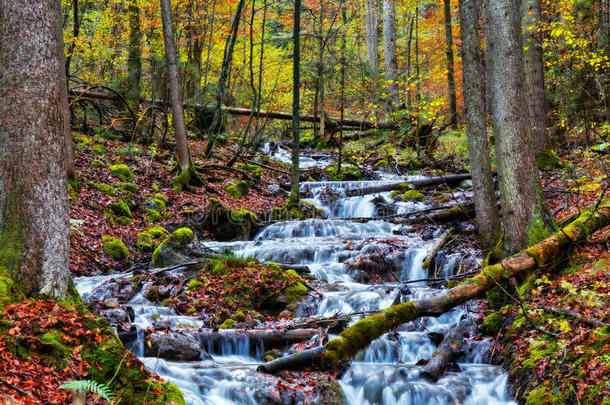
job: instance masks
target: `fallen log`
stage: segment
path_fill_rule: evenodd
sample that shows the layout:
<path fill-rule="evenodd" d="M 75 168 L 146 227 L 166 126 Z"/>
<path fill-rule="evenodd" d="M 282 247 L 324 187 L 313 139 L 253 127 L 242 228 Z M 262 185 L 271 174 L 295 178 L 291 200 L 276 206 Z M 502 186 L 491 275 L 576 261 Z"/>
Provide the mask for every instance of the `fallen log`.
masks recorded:
<path fill-rule="evenodd" d="M 474 203 L 469 203 L 461 205 L 457 205 L 449 209 L 436 212 L 426 215 L 426 213 L 415 218 L 405 219 L 404 222 L 417 224 L 420 223 L 425 223 L 440 224 L 462 219 L 470 219 L 474 218 L 475 212 Z"/>
<path fill-rule="evenodd" d="M 263 343 L 265 347 L 275 347 L 307 341 L 318 334 L 317 329 L 292 329 L 288 330 L 254 329 L 247 330 L 235 329 L 224 329 L 222 330 L 202 330 L 198 331 L 198 336 L 203 344 L 208 344 L 216 345 L 228 341 L 232 341 L 236 338 L 243 337 L 247 337 L 251 345 L 259 343 Z"/>
<path fill-rule="evenodd" d="M 464 174 L 450 175 L 417 180 L 399 182 L 386 184 L 382 185 L 365 187 L 356 189 L 347 190 L 345 194 L 348 197 L 365 195 L 391 191 L 403 188 L 407 188 L 409 186 L 417 188 L 420 187 L 428 187 L 443 184 L 449 185 L 459 183 L 465 180 L 471 179 L 471 173 L 466 173 Z"/>
<path fill-rule="evenodd" d="M 257 369 L 257 371 L 265 372 L 271 374 L 279 371 L 299 369 L 306 365 L 309 366 L 322 364 L 324 358 L 324 354 L 326 350 L 325 346 L 321 346 L 316 348 L 307 350 L 291 355 L 279 358 L 270 362 L 260 365 Z"/>
<path fill-rule="evenodd" d="M 450 365 L 457 360 L 465 343 L 465 339 L 474 323 L 471 319 L 466 319 L 456 325 L 442 341 L 435 351 L 433 357 L 429 360 L 427 364 L 423 366 L 420 372 L 420 376 L 432 382 L 437 382 L 443 375 Z"/>
<path fill-rule="evenodd" d="M 422 264 L 422 269 L 428 269 L 434 264 L 433 261 L 440 250 L 451 238 L 451 235 L 453 231 L 453 228 L 443 232 L 441 236 L 437 239 L 432 247 L 428 252 Z"/>
<path fill-rule="evenodd" d="M 460 285 L 428 298 L 394 305 L 385 310 L 364 318 L 343 331 L 339 338 L 331 340 L 323 348 L 317 348 L 314 357 L 322 355 L 325 364 L 330 365 L 349 360 L 360 351 L 364 349 L 374 340 L 403 324 L 425 316 L 439 316 L 457 306 L 480 296 L 500 283 L 522 273 L 534 270 L 554 262 L 562 257 L 571 245 L 579 241 L 587 239 L 591 234 L 610 225 L 610 200 L 605 200 L 597 206 L 584 211 L 576 220 L 556 233 L 522 252 L 506 259 L 497 264 L 484 267 L 480 273 Z M 289 359 L 291 355 L 280 359 L 282 363 L 268 364 L 267 369 L 280 370 L 281 364 L 296 365 Z M 306 358 L 306 354 L 300 353 L 301 358 Z M 300 366 L 307 365 L 302 360 Z"/>

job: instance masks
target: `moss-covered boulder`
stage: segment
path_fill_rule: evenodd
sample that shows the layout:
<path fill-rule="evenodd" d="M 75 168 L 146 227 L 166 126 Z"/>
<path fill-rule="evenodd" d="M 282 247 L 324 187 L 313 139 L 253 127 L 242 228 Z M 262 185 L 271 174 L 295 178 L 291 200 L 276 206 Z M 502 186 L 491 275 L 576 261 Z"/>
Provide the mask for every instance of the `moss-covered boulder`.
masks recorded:
<path fill-rule="evenodd" d="M 133 217 L 131 209 L 129 205 L 123 200 L 118 200 L 120 201 L 113 202 L 108 205 L 108 211 L 104 214 L 111 219 L 114 224 L 119 225 L 125 225 L 131 223 Z"/>
<path fill-rule="evenodd" d="M 169 201 L 164 195 L 158 193 L 153 195 L 147 194 L 149 199 L 143 208 L 143 211 L 147 214 L 146 217 L 147 222 L 154 223 L 162 221 L 170 217 L 171 213 L 167 211 L 167 205 Z"/>
<path fill-rule="evenodd" d="M 405 192 L 402 196 L 402 200 L 405 201 L 417 202 L 418 201 L 423 201 L 425 196 L 422 192 L 415 190 L 410 190 Z"/>
<path fill-rule="evenodd" d="M 203 253 L 199 246 L 196 238 L 193 232 L 188 228 L 180 228 L 174 232 L 161 243 L 155 250 L 152 256 L 153 265 L 157 267 L 166 267 L 195 260 L 195 259 L 203 257 Z"/>
<path fill-rule="evenodd" d="M 160 226 L 155 226 L 137 234 L 137 238 L 136 245 L 138 249 L 144 252 L 152 252 L 156 249 L 159 244 L 169 236 L 169 232 L 164 228 Z"/>
<path fill-rule="evenodd" d="M 247 239 L 251 234 L 258 219 L 256 215 L 250 211 L 244 209 L 234 210 L 230 210 L 216 199 L 211 199 L 212 204 L 211 209 L 204 219 L 203 224 L 205 228 L 213 234 L 215 238 L 221 241 L 226 241 L 236 239 Z"/>
<path fill-rule="evenodd" d="M 129 251 L 125 245 L 120 239 L 107 236 L 103 236 L 103 249 L 104 253 L 110 257 L 115 260 L 123 260 L 129 257 Z"/>
<path fill-rule="evenodd" d="M 246 195 L 249 190 L 249 186 L 247 182 L 243 180 L 239 180 L 234 183 L 230 184 L 225 187 L 225 191 L 233 198 L 238 199 Z"/>
<path fill-rule="evenodd" d="M 132 181 L 134 177 L 132 172 L 131 170 L 127 165 L 123 164 L 118 164 L 110 166 L 110 170 L 113 176 L 117 177 L 118 178 L 123 181 Z"/>
<path fill-rule="evenodd" d="M 247 164 L 237 163 L 236 166 L 242 170 L 253 176 L 257 179 L 260 179 L 262 175 L 262 170 L 260 166 L 252 164 Z"/>

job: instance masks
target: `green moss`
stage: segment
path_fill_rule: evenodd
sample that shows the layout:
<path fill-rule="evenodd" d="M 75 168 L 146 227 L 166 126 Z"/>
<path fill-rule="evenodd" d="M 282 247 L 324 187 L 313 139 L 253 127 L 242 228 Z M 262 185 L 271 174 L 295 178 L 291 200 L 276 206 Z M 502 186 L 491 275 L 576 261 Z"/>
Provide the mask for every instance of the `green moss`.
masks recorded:
<path fill-rule="evenodd" d="M 390 198 L 391 198 L 395 201 L 402 201 L 403 199 L 403 194 L 405 194 L 398 190 L 395 190 L 390 193 Z"/>
<path fill-rule="evenodd" d="M 96 159 L 91 162 L 91 166 L 97 168 L 105 167 L 106 165 L 107 164 L 103 161 L 98 159 Z"/>
<path fill-rule="evenodd" d="M 115 260 L 122 260 L 126 259 L 129 255 L 129 251 L 125 245 L 120 239 L 114 238 L 107 236 L 103 236 L 103 250 L 107 255 Z"/>
<path fill-rule="evenodd" d="M 571 390 L 567 390 L 546 386 L 539 386 L 529 392 L 525 399 L 525 405 L 564 405 L 571 404 L 570 396 L 572 395 Z"/>
<path fill-rule="evenodd" d="M 249 186 L 247 182 L 243 180 L 239 180 L 234 183 L 226 186 L 225 189 L 228 194 L 233 198 L 237 199 L 242 197 L 246 195 L 247 194 L 249 190 Z"/>
<path fill-rule="evenodd" d="M 260 166 L 251 164 L 247 164 L 237 163 L 236 166 L 245 171 L 249 174 L 253 175 L 257 179 L 261 178 L 262 172 L 262 170 Z"/>
<path fill-rule="evenodd" d="M 93 183 L 92 187 L 107 195 L 113 196 L 116 195 L 116 191 L 114 187 L 113 186 L 101 183 Z"/>
<path fill-rule="evenodd" d="M 132 213 L 130 208 L 128 204 L 123 200 L 118 200 L 120 201 L 114 202 L 109 204 L 108 207 L 111 211 L 113 216 L 118 217 L 118 218 L 123 217 L 131 219 L 132 217 Z"/>
<path fill-rule="evenodd" d="M 419 191 L 415 190 L 408 190 L 410 191 L 406 191 L 402 196 L 403 201 L 423 201 L 424 197 L 425 197 L 424 194 Z"/>
<path fill-rule="evenodd" d="M 153 199 L 156 200 L 160 200 L 164 202 L 166 205 L 169 201 L 168 198 L 162 194 L 158 193 L 157 193 L 153 195 Z"/>
<path fill-rule="evenodd" d="M 107 153 L 106 148 L 105 150 L 104 146 L 98 144 L 93 146 L 92 149 L 93 152 L 99 155 L 103 155 Z"/>
<path fill-rule="evenodd" d="M 166 298 L 168 299 L 163 300 L 161 305 L 164 307 L 170 307 L 174 305 L 176 301 L 177 300 L 170 298 Z"/>
<path fill-rule="evenodd" d="M 482 325 L 482 330 L 485 334 L 490 336 L 494 335 L 500 331 L 503 325 L 504 321 L 504 316 L 502 313 L 502 309 L 493 313 L 486 317 Z"/>
<path fill-rule="evenodd" d="M 133 174 L 131 170 L 127 165 L 123 164 L 118 164 L 110 166 L 110 170 L 114 176 L 124 181 L 130 181 L 134 178 Z"/>
<path fill-rule="evenodd" d="M 293 306 L 300 301 L 303 296 L 307 294 L 308 290 L 306 286 L 301 283 L 297 282 L 297 283 L 287 289 L 286 294 L 286 299 L 289 306 Z"/>
<path fill-rule="evenodd" d="M 285 274 L 295 277 L 299 277 L 298 273 L 294 270 L 292 269 L 288 269 L 290 270 L 285 271 Z M 274 265 L 276 264 L 274 263 L 273 263 Z M 279 270 L 279 265 L 278 268 Z"/>
<path fill-rule="evenodd" d="M 188 285 L 188 291 L 193 292 L 197 290 L 203 286 L 204 284 L 204 283 L 196 279 L 194 279 L 190 281 Z"/>
<path fill-rule="evenodd" d="M 234 320 L 237 322 L 243 322 L 246 320 L 246 316 L 245 315 L 242 311 L 238 311 L 234 316 Z"/>
<path fill-rule="evenodd" d="M 135 184 L 131 183 L 118 183 L 117 185 L 120 189 L 134 194 L 138 193 L 138 188 Z"/>
<path fill-rule="evenodd" d="M 221 324 L 220 328 L 223 329 L 229 329 L 234 326 L 235 322 L 235 321 L 231 319 L 227 319 Z"/>
<path fill-rule="evenodd" d="M 549 170 L 558 169 L 562 167 L 563 163 L 557 154 L 551 149 L 547 149 L 540 153 L 537 160 L 537 165 L 539 170 Z"/>
<path fill-rule="evenodd" d="M 341 338 L 329 341 L 326 345 L 327 351 L 324 357 L 329 361 L 335 363 L 344 360 L 348 360 L 364 348 L 372 341 L 376 339 L 383 334 L 397 327 L 416 318 L 417 311 L 414 303 L 409 302 L 393 306 L 380 313 L 369 316 L 359 321 L 345 330 L 340 334 Z"/>
<path fill-rule="evenodd" d="M 150 252 L 154 251 L 159 244 L 165 239 L 169 236 L 169 232 L 164 228 L 160 226 L 155 226 L 137 234 L 137 238 L 136 245 L 141 251 L 146 252 Z"/>
<path fill-rule="evenodd" d="M 185 245 L 194 241 L 195 237 L 193 231 L 188 228 L 184 227 L 179 229 L 175 231 L 168 237 L 164 241 L 160 243 L 154 251 L 152 257 L 152 261 L 154 265 L 158 267 L 161 266 L 160 250 L 165 243 L 171 243 L 179 245 Z"/>
<path fill-rule="evenodd" d="M 152 286 L 146 293 L 146 299 L 152 302 L 157 302 L 159 299 L 159 290 L 158 286 Z"/>

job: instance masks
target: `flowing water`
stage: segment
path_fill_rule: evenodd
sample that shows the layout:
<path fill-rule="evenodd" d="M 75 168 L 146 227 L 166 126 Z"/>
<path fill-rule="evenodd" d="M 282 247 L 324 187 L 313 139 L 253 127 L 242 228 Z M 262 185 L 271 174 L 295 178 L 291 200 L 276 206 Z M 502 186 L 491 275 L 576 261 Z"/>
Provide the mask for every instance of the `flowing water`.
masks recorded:
<path fill-rule="evenodd" d="M 380 199 L 373 196 L 345 197 L 345 190 L 400 180 L 393 176 L 383 175 L 380 180 L 369 182 L 334 182 L 304 183 L 302 187 L 310 202 L 322 209 L 330 219 L 316 219 L 275 223 L 262 230 L 252 241 L 224 243 L 212 242 L 205 245 L 220 250 L 231 249 L 235 255 L 280 263 L 307 265 L 315 277 L 326 282 L 320 298 L 301 310 L 321 317 L 375 311 L 389 307 L 393 302 L 420 299 L 439 291 L 422 283 L 409 284 L 408 288 L 398 288 L 399 281 L 423 279 L 429 276 L 421 265 L 434 240 L 424 241 L 418 234 L 375 218 L 388 209 L 400 214 L 424 208 L 423 203 L 392 203 L 387 192 L 379 194 L 386 202 L 380 209 Z M 441 316 L 409 323 L 395 333 L 386 334 L 357 355 L 339 382 L 343 390 L 347 404 L 359 405 L 374 404 L 514 404 L 509 395 L 508 376 L 501 368 L 489 364 L 490 341 L 470 342 L 467 352 L 459 361 L 460 371 L 446 373 L 437 383 L 430 383 L 419 377 L 418 360 L 430 358 L 436 349 L 429 336 L 431 332 L 445 333 L 470 314 L 469 308 L 461 306 Z M 199 340 L 213 359 L 196 362 L 176 362 L 144 357 L 141 344 L 134 349 L 145 365 L 181 388 L 189 404 L 259 404 L 269 400 L 268 387 L 274 377 L 267 376 L 256 371 L 266 350 L 262 344 L 250 341 L 247 335 L 235 335 L 219 344 Z M 144 298 L 145 289 L 130 302 L 136 314 L 135 325 L 148 328 L 156 319 L 162 319 L 174 329 L 190 330 L 197 339 L 196 329 L 202 323 L 194 318 L 176 315 L 171 309 L 154 306 Z M 396 271 L 397 280 L 390 283 L 372 285 L 360 282 L 345 264 L 376 254 L 381 255 Z M 85 298 L 106 278 L 77 279 L 77 286 Z M 442 270 L 447 275 L 453 274 L 457 255 L 448 255 Z M 349 217 L 370 218 L 370 222 L 350 221 Z M 363 315 L 353 315 L 353 323 Z"/>

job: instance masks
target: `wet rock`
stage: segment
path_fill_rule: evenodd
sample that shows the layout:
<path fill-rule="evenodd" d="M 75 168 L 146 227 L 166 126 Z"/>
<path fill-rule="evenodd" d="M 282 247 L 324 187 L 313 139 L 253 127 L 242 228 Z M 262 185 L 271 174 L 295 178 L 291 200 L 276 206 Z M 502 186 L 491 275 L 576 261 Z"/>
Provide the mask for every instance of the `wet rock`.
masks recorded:
<path fill-rule="evenodd" d="M 197 341 L 193 337 L 183 334 L 172 332 L 169 333 L 155 332 L 148 337 L 149 344 L 145 344 L 145 348 L 144 352 L 145 356 L 162 358 L 175 361 L 195 361 L 202 358 L 208 359 L 209 355 L 202 349 Z"/>
<path fill-rule="evenodd" d="M 122 309 L 120 309 L 116 308 L 118 309 L 113 309 L 105 312 L 104 316 L 109 321 L 111 325 L 113 324 L 115 325 L 124 322 L 126 322 L 128 318 L 127 313 Z"/>
<path fill-rule="evenodd" d="M 180 228 L 173 233 L 159 245 L 153 253 L 152 260 L 155 267 L 167 267 L 191 261 L 204 256 L 203 252 L 199 246 L 196 238 L 193 232 L 188 228 Z"/>
<path fill-rule="evenodd" d="M 342 198 L 342 197 L 341 193 L 334 189 L 329 187 L 324 187 L 320 193 L 319 192 L 318 198 L 322 203 L 326 205 L 330 205 Z"/>
<path fill-rule="evenodd" d="M 464 190 L 472 188 L 473 184 L 472 180 L 470 179 L 468 179 L 461 182 L 458 187 Z"/>
<path fill-rule="evenodd" d="M 381 217 L 395 215 L 396 211 L 396 206 L 393 204 L 385 200 L 385 198 L 381 196 L 376 196 L 372 201 L 375 207 L 376 212 L 376 216 Z"/>
<path fill-rule="evenodd" d="M 119 306 L 119 300 L 115 298 L 108 298 L 104 300 L 104 306 L 108 308 L 115 308 Z"/>
<path fill-rule="evenodd" d="M 222 241 L 228 241 L 236 239 L 247 240 L 253 231 L 258 220 L 255 214 L 250 211 L 244 209 L 234 210 L 230 210 L 216 199 L 212 198 L 211 201 L 212 205 L 210 211 L 206 216 L 203 222 L 204 227 L 213 234 L 216 239 Z"/>
<path fill-rule="evenodd" d="M 395 281 L 400 271 L 400 267 L 398 262 L 391 252 L 380 252 L 378 253 L 372 253 L 365 256 L 360 256 L 347 260 L 344 265 L 345 270 L 350 273 L 356 282 L 363 283 L 370 283 L 374 281 Z"/>

